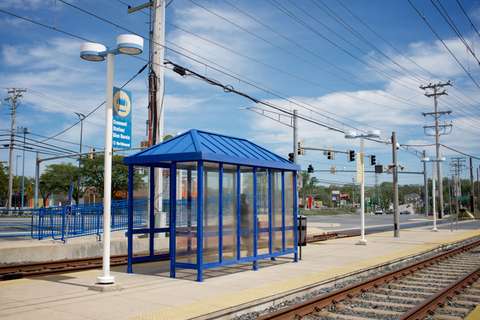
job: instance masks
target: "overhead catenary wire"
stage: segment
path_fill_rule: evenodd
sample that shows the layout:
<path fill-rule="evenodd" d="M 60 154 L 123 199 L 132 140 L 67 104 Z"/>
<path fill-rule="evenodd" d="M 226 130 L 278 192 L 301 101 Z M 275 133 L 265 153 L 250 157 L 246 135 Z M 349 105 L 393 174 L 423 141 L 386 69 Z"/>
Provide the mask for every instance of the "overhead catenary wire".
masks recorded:
<path fill-rule="evenodd" d="M 456 25 L 455 23 L 448 13 L 448 12 L 442 4 L 440 0 L 430 0 L 430 1 L 435 8 L 453 31 L 462 43 L 463 43 L 467 50 L 473 57 L 477 62 L 477 64 L 480 64 L 480 60 L 478 58 L 475 53 L 467 42 L 459 29 Z"/>
<path fill-rule="evenodd" d="M 363 19 L 346 6 L 342 0 L 338 0 L 338 2 L 343 9 L 347 12 L 367 30 L 381 40 L 402 58 L 408 61 L 420 71 L 423 72 L 411 71 L 414 73 L 420 78 L 422 78 L 425 83 L 437 78 L 437 76 L 433 74 L 431 70 L 428 70 L 420 64 L 410 57 L 402 52 L 399 48 L 394 45 L 371 26 Z M 455 100 L 466 108 L 476 106 L 476 101 L 471 98 L 467 95 L 453 87 L 452 88 L 452 92 L 447 96 Z M 470 100 L 470 103 L 466 102 L 461 98 L 456 96 L 455 92 L 457 92 L 464 97 Z M 430 77 L 430 80 L 426 78 L 426 76 Z M 457 106 L 455 109 L 457 110 Z"/>
<path fill-rule="evenodd" d="M 288 100 L 280 95 L 274 93 L 270 90 L 264 88 L 251 82 L 245 80 L 237 76 L 235 76 L 218 68 L 212 66 L 208 64 L 183 53 L 177 50 L 160 43 L 153 42 L 181 56 L 185 57 L 190 60 L 201 64 L 223 74 L 263 91 L 283 100 Z M 63 0 L 58 0 L 61 2 L 79 11 L 91 16 L 104 22 L 112 25 L 122 30 L 139 36 L 147 40 L 149 39 L 143 35 L 133 31 L 117 23 L 111 21 L 94 13 L 68 2 Z M 312 106 L 306 107 L 307 103 L 301 102 L 303 103 L 294 103 L 303 108 L 305 108 L 311 112 L 315 112 L 321 116 L 350 127 L 360 131 L 365 131 L 362 129 L 356 128 L 332 118 L 320 113 Z M 178 45 L 175 45 L 183 50 L 186 50 Z M 287 101 L 292 102 L 292 98 Z M 327 112 L 329 111 L 322 110 L 322 112 Z M 206 59 L 202 57 L 202 59 Z"/>
<path fill-rule="evenodd" d="M 456 62 L 461 68 L 472 82 L 473 82 L 476 87 L 480 89 L 480 84 L 475 80 L 473 76 L 465 67 L 460 61 L 457 57 L 447 45 L 443 39 L 442 39 L 433 26 L 428 20 L 424 14 L 416 7 L 412 1 L 413 0 L 407 0 L 410 5 L 421 19 L 422 19 L 427 26 L 435 36 L 442 44 L 447 51 Z"/>
<path fill-rule="evenodd" d="M 469 22 L 472 28 L 476 33 L 480 38 L 480 33 L 479 31 L 471 19 L 461 3 L 460 0 L 456 0 L 456 2 L 459 7 Z"/>

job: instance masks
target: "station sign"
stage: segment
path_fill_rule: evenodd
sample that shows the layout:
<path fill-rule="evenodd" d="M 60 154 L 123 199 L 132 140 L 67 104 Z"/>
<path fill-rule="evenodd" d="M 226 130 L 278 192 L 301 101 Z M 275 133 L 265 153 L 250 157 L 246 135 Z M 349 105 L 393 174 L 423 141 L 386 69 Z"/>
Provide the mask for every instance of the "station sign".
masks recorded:
<path fill-rule="evenodd" d="M 132 105 L 131 92 L 120 88 L 114 87 L 113 94 L 113 116 L 112 137 L 112 145 L 113 149 L 130 149 L 132 145 L 131 141 L 132 135 Z"/>

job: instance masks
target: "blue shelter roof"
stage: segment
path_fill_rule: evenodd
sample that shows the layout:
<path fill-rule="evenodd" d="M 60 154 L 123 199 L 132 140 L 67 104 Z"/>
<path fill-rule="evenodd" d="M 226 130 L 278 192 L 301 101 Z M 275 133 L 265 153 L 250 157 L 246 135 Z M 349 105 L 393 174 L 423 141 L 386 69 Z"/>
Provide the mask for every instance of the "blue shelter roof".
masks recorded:
<path fill-rule="evenodd" d="M 196 161 L 201 160 L 262 167 L 273 168 L 296 171 L 301 169 L 298 165 L 292 163 L 286 159 L 248 140 L 194 129 L 192 129 L 184 133 L 171 139 L 125 158 L 124 163 L 131 165 L 137 165 L 152 166 L 159 165 L 175 161 Z"/>

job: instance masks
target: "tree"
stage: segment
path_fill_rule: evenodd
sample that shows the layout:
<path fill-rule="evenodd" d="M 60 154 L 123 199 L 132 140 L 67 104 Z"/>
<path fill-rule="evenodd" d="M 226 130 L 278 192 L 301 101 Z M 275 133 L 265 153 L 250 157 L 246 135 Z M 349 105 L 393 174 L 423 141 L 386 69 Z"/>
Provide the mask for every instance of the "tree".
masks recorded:
<path fill-rule="evenodd" d="M 94 187 L 98 194 L 103 195 L 104 185 L 104 157 L 97 155 L 94 159 L 83 158 L 81 161 L 82 185 L 85 187 Z M 114 155 L 112 159 L 112 199 L 122 199 L 128 190 L 128 167 L 123 164 L 123 156 L 118 155 Z M 136 188 L 140 187 L 143 183 L 141 174 L 135 171 L 134 178 L 134 187 Z"/>
<path fill-rule="evenodd" d="M 5 168 L 1 162 L 0 164 L 0 204 L 5 203 L 4 201 L 8 196 L 8 176 L 6 170 L 6 166 Z"/>
<path fill-rule="evenodd" d="M 48 165 L 46 169 L 42 174 L 40 178 L 40 192 L 43 200 L 44 206 L 50 195 L 54 193 L 61 193 L 66 194 L 69 192 L 70 186 L 72 182 L 77 181 L 79 172 L 77 166 L 70 164 L 60 163 L 62 164 L 54 164 Z M 78 202 L 79 194 L 75 187 L 74 189 L 73 198 Z"/>

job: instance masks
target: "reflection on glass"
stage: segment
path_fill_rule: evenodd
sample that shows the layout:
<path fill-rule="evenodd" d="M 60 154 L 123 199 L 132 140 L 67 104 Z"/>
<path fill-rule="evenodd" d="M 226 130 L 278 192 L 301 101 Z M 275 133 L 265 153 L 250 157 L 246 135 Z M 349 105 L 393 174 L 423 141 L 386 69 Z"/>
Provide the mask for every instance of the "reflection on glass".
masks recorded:
<path fill-rule="evenodd" d="M 203 190 L 204 194 L 203 205 L 203 259 L 204 263 L 209 262 L 214 262 L 218 261 L 218 235 L 219 209 L 218 211 L 219 195 L 219 167 L 218 163 L 205 162 L 204 165 Z"/>
<path fill-rule="evenodd" d="M 176 260 L 179 262 L 192 263 L 196 263 L 196 256 L 197 240 L 196 236 L 197 216 L 197 162 L 184 162 L 182 163 L 177 163 L 177 196 L 176 219 Z"/>
<path fill-rule="evenodd" d="M 272 229 L 272 252 L 278 252 L 282 250 L 282 194 L 281 171 L 272 170 Z"/>
<path fill-rule="evenodd" d="M 241 252 L 241 257 L 248 257 L 253 256 L 254 252 L 253 251 L 254 234 L 253 233 L 254 220 L 253 205 L 253 168 L 249 167 L 241 167 L 241 174 L 240 181 L 241 185 L 240 190 L 241 194 L 240 197 L 240 228 L 241 242 L 240 246 Z"/>
<path fill-rule="evenodd" d="M 222 202 L 223 218 L 223 236 L 222 241 L 223 261 L 231 260 L 236 258 L 237 239 L 236 235 L 237 221 L 237 212 L 236 208 L 237 204 L 236 195 L 236 173 L 237 167 L 232 165 L 223 165 L 223 198 Z"/>
<path fill-rule="evenodd" d="M 285 236 L 286 240 L 286 249 L 294 249 L 294 234 L 295 230 L 293 229 L 294 225 L 294 181 L 293 176 L 294 178 L 293 172 L 287 171 L 284 173 L 285 191 L 285 220 L 286 232 Z"/>
<path fill-rule="evenodd" d="M 268 203 L 268 173 L 267 169 L 257 169 L 256 173 L 257 175 L 257 226 L 258 224 L 257 253 L 260 255 L 269 253 L 269 226 Z"/>

